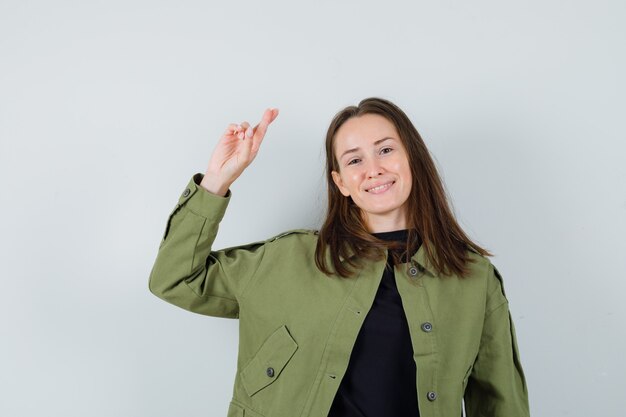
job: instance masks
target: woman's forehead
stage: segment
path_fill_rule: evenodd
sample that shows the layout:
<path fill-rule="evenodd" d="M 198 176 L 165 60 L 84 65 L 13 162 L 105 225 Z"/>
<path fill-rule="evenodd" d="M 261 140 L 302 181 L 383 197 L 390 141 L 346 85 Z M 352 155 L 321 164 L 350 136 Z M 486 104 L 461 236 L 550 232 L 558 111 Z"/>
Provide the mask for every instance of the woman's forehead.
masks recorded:
<path fill-rule="evenodd" d="M 347 120 L 338 130 L 335 136 L 334 147 L 336 152 L 339 156 L 348 149 L 376 146 L 381 143 L 386 139 L 386 141 L 393 141 L 399 139 L 398 133 L 394 125 L 387 119 L 381 115 L 373 114 L 365 114 L 365 115 L 353 117 Z"/>

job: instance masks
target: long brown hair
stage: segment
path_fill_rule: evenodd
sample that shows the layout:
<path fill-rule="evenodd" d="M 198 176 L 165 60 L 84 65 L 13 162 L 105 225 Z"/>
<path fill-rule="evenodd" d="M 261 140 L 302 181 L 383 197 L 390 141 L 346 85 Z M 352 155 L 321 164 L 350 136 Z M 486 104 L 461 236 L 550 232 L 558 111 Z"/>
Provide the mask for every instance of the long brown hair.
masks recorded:
<path fill-rule="evenodd" d="M 400 258 L 407 259 L 409 254 L 414 252 L 420 243 L 424 246 L 426 257 L 436 271 L 442 275 L 455 274 L 464 278 L 468 272 L 466 263 L 472 261 L 467 252 L 468 249 L 485 256 L 493 256 L 490 252 L 473 242 L 463 231 L 457 222 L 450 208 L 444 186 L 431 156 L 422 138 L 408 117 L 399 107 L 387 100 L 375 96 L 363 100 L 356 106 L 349 106 L 339 111 L 332 120 L 328 129 L 325 142 L 328 197 L 327 215 L 319 234 L 315 257 L 317 267 L 327 275 L 337 274 L 344 278 L 352 276 L 364 259 L 381 260 L 384 248 L 398 248 L 397 244 L 377 239 L 368 231 L 360 210 L 350 197 L 344 197 L 332 179 L 332 171 L 340 171 L 339 163 L 334 152 L 334 141 L 337 131 L 348 119 L 366 114 L 377 114 L 383 116 L 394 125 L 406 150 L 412 177 L 412 185 L 407 204 L 407 218 L 408 236 L 402 255 L 394 254 L 394 263 L 400 262 Z M 331 263 L 326 255 L 328 249 Z"/>

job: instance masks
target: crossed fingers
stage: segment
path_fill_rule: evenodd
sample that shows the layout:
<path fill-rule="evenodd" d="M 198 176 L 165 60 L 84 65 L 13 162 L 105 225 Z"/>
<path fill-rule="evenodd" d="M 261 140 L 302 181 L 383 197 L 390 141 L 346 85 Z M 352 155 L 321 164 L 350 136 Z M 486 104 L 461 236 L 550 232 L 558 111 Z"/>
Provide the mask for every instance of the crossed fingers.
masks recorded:
<path fill-rule="evenodd" d="M 253 128 L 250 125 L 246 120 L 239 124 L 230 124 L 227 129 L 226 133 L 236 136 L 238 139 L 242 140 L 245 138 L 251 138 L 257 134 L 259 135 L 258 140 L 264 136 L 268 126 L 275 118 L 278 114 L 278 109 L 271 108 L 266 110 L 260 122 Z"/>

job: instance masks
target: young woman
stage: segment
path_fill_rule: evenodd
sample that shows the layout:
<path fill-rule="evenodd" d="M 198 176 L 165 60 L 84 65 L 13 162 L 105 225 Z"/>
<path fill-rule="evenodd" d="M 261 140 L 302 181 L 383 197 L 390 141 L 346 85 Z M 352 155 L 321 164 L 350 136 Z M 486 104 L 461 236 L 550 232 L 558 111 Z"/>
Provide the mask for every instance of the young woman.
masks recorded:
<path fill-rule="evenodd" d="M 327 218 L 319 231 L 291 230 L 267 240 L 219 250 L 211 247 L 231 196 L 230 187 L 257 154 L 268 127 L 278 115 L 277 109 L 268 109 L 254 128 L 246 122 L 229 125 L 214 151 L 205 174 L 193 175 L 169 218 L 150 277 L 149 289 L 157 296 L 184 309 L 206 315 L 239 319 L 240 337 L 236 377 L 228 416 L 277 417 L 387 417 L 404 416 L 445 417 L 462 415 L 463 399 L 466 416 L 515 417 L 529 415 L 526 384 L 519 356 L 514 328 L 500 274 L 486 256 L 492 255 L 469 239 L 453 217 L 439 176 L 423 140 L 404 112 L 390 101 L 371 97 L 340 111 L 330 124 L 326 139 L 328 203 Z"/>

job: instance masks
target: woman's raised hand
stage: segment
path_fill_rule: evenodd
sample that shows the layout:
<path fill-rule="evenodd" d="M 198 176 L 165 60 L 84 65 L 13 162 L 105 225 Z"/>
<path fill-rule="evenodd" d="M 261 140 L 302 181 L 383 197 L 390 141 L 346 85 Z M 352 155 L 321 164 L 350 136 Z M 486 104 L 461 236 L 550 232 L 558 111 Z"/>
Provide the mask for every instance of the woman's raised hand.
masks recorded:
<path fill-rule="evenodd" d="M 219 195 L 224 196 L 231 185 L 255 158 L 269 125 L 278 116 L 278 109 L 268 108 L 264 113 L 260 122 L 253 129 L 246 120 L 240 124 L 230 124 L 216 146 L 210 159 L 209 164 L 203 179 L 200 184 L 204 188 L 210 192 Z"/>

